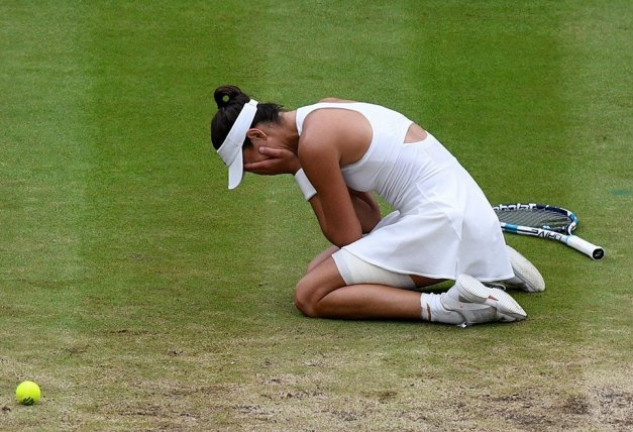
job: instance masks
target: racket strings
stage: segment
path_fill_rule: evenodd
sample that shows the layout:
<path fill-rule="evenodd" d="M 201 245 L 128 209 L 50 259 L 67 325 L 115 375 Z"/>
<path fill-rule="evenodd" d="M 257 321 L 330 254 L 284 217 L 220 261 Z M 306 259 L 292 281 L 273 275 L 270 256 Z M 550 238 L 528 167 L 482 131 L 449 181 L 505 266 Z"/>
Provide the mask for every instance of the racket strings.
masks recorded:
<path fill-rule="evenodd" d="M 556 231 L 565 231 L 572 221 L 565 215 L 560 213 L 549 211 L 546 209 L 520 209 L 518 210 L 495 210 L 498 217 L 501 222 L 517 225 L 548 229 Z"/>

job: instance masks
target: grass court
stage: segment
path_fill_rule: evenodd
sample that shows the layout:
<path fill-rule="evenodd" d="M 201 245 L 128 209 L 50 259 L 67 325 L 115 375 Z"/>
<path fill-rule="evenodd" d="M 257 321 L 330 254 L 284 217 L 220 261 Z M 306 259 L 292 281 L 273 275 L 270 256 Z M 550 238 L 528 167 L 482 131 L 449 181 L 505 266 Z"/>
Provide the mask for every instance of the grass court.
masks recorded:
<path fill-rule="evenodd" d="M 633 199 L 633 4 L 628 1 L 362 1 L 358 0 L 252 1 L 4 1 L 0 10 L 0 430 L 75 431 L 587 431 L 627 431 L 633 428 L 633 244 L 631 240 Z M 328 245 L 290 176 L 267 178 L 248 175 L 237 191 L 226 191 L 226 168 L 210 147 L 209 120 L 216 110 L 211 93 L 220 84 L 236 84 L 258 100 L 278 102 L 292 109 L 328 96 L 375 102 L 399 110 L 433 133 L 476 178 L 492 203 L 515 201 L 545 202 L 573 209 L 581 219 L 578 234 L 605 247 L 607 257 L 598 263 L 558 243 L 506 235 L 507 241 L 538 265 L 548 285 L 545 293 L 514 296 L 530 315 L 523 323 L 466 328 L 399 322 L 350 322 L 306 319 L 292 305 L 292 291 L 310 259 Z M 25 378 L 38 382 L 43 392 L 40 404 L 28 408 L 15 403 L 15 386 Z"/>

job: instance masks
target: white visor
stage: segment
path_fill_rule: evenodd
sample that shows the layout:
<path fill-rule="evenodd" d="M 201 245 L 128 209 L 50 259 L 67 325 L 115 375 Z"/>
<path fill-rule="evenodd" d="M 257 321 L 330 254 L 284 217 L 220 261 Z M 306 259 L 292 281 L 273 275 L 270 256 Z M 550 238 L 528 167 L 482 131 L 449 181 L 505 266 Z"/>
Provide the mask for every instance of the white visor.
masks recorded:
<path fill-rule="evenodd" d="M 228 189 L 234 189 L 241 183 L 243 176 L 243 166 L 242 147 L 254 118 L 257 111 L 257 107 L 258 101 L 251 99 L 248 103 L 244 105 L 223 143 L 217 150 L 219 155 L 228 167 L 229 175 Z"/>

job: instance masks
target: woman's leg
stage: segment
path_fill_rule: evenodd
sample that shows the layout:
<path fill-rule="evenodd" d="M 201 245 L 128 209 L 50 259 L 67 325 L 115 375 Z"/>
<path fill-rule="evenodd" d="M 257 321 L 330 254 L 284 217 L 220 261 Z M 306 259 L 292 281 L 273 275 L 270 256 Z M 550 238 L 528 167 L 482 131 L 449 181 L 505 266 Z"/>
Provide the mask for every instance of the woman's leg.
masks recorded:
<path fill-rule="evenodd" d="M 526 315 L 522 308 L 504 291 L 486 287 L 471 277 L 464 275 L 460 276 L 453 287 L 445 294 L 426 294 L 385 285 L 360 283 L 348 286 L 340 274 L 333 257 L 327 257 L 320 264 L 316 264 L 298 283 L 295 292 L 295 306 L 308 317 L 351 319 L 398 319 L 435 321 L 450 324 L 468 325 L 486 322 L 502 321 L 509 322 L 524 319 Z M 428 279 L 421 279 L 425 282 L 438 282 Z"/>
<path fill-rule="evenodd" d="M 349 319 L 398 319 L 421 320 L 420 292 L 412 291 L 383 285 L 367 284 L 361 284 L 346 286 L 331 255 L 324 257 L 322 261 L 314 266 L 298 283 L 295 292 L 295 303 L 298 309 L 307 316 L 312 317 Z"/>

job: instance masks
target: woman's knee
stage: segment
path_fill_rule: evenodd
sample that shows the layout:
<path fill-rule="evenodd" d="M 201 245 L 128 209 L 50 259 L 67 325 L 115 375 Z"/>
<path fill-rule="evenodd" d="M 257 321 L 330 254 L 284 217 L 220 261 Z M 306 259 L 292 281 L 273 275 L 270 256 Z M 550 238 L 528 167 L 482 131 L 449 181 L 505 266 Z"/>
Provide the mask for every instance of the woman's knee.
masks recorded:
<path fill-rule="evenodd" d="M 333 291 L 345 286 L 345 282 L 340 275 L 332 257 L 327 257 L 311 271 L 301 278 L 295 287 L 294 300 L 296 307 L 305 315 L 309 317 L 319 317 L 323 315 L 320 312 L 320 306 L 321 300 L 327 296 Z"/>
<path fill-rule="evenodd" d="M 311 286 L 308 276 L 304 276 L 296 285 L 294 295 L 294 303 L 296 308 L 305 316 L 314 318 L 318 317 L 316 310 L 316 304 L 319 300 L 315 301 L 314 296 L 315 287 Z"/>

